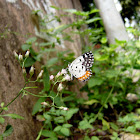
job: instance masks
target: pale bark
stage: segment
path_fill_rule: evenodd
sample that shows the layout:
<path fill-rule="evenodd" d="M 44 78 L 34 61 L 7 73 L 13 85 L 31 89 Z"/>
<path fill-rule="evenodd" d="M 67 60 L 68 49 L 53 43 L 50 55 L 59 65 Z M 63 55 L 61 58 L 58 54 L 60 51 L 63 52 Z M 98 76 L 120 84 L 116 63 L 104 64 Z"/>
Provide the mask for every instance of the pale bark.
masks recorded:
<path fill-rule="evenodd" d="M 125 40 L 128 41 L 128 35 L 124 26 L 124 24 L 120 14 L 117 10 L 115 6 L 115 4 L 113 0 L 94 0 L 95 3 L 97 7 L 100 11 L 100 15 L 103 21 L 106 33 L 107 33 L 107 37 L 110 44 L 114 44 L 115 43 L 115 39 L 121 40 Z"/>

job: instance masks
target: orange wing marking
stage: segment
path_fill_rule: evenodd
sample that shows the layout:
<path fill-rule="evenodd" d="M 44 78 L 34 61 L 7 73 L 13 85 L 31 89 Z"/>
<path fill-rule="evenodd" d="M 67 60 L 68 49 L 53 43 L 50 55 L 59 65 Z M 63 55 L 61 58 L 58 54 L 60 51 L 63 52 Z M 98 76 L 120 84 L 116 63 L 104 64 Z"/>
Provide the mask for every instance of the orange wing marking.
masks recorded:
<path fill-rule="evenodd" d="M 86 72 L 83 76 L 78 78 L 80 81 L 83 81 L 87 79 L 91 74 L 91 72 L 90 71 L 86 71 Z"/>

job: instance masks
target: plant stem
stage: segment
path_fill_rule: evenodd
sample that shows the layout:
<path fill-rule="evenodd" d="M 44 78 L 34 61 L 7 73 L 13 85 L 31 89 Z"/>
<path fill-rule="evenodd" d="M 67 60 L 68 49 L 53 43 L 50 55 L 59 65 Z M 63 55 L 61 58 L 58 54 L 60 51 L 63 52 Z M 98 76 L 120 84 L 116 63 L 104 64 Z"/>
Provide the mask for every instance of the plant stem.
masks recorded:
<path fill-rule="evenodd" d="M 22 88 L 15 98 L 4 107 L 7 107 L 17 99 L 20 95 L 24 89 L 25 88 Z M 0 115 L 3 111 L 2 109 L 0 112 Z"/>
<path fill-rule="evenodd" d="M 114 85 L 111 90 L 110 91 L 110 92 L 107 97 L 102 106 L 94 118 L 94 122 L 96 120 L 102 110 L 104 106 L 107 102 L 114 89 Z"/>
<path fill-rule="evenodd" d="M 20 95 L 26 87 L 26 85 L 30 82 L 25 82 L 24 86 L 19 92 L 15 98 L 4 107 L 7 107 L 15 101 Z M 3 111 L 3 108 L 0 112 L 0 115 Z"/>
<path fill-rule="evenodd" d="M 39 140 L 41 136 L 43 129 L 45 125 L 46 124 L 44 124 L 41 129 L 36 139 L 37 140 Z"/>
<path fill-rule="evenodd" d="M 34 94 L 26 90 L 23 90 L 26 92 L 31 95 L 38 97 L 43 97 L 41 98 L 46 97 L 51 97 L 49 96 L 42 96 Z"/>

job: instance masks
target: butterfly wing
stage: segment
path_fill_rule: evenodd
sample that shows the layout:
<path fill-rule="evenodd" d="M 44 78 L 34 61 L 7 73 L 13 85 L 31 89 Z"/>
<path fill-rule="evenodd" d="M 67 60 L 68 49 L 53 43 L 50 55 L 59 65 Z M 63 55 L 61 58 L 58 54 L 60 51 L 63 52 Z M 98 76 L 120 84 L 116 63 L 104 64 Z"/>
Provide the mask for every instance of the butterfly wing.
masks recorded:
<path fill-rule="evenodd" d="M 94 60 L 94 58 L 92 52 L 89 52 L 85 53 L 81 56 L 80 56 L 73 61 L 69 66 L 69 68 L 68 68 L 72 78 L 74 75 L 76 78 L 82 81 L 86 81 L 87 80 L 91 77 L 92 73 L 91 74 L 90 66 L 91 68 Z"/>

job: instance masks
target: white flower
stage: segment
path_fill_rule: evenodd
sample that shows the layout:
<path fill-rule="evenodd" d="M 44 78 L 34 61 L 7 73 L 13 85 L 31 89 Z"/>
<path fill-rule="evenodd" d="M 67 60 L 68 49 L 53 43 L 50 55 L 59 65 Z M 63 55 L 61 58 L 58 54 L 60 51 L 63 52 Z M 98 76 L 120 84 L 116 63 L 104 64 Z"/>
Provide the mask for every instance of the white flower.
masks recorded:
<path fill-rule="evenodd" d="M 25 57 L 28 57 L 30 52 L 28 50 L 25 54 Z"/>
<path fill-rule="evenodd" d="M 67 73 L 66 69 L 62 69 L 61 72 L 61 74 L 67 74 Z"/>
<path fill-rule="evenodd" d="M 60 83 L 57 89 L 59 91 L 61 91 L 63 88 L 62 83 Z"/>
<path fill-rule="evenodd" d="M 58 108 L 66 111 L 69 109 L 66 107 L 61 106 L 61 107 Z"/>
<path fill-rule="evenodd" d="M 50 80 L 53 80 L 54 76 L 52 74 L 50 77 Z"/>
<path fill-rule="evenodd" d="M 23 60 L 23 56 L 20 54 L 19 53 L 19 57 L 18 57 L 21 62 Z"/>
<path fill-rule="evenodd" d="M 71 78 L 67 73 L 64 78 L 63 77 L 62 81 L 70 81 L 71 79 Z"/>
<path fill-rule="evenodd" d="M 41 78 L 44 71 L 42 70 L 41 70 L 37 78 L 38 79 L 40 79 Z"/>
<path fill-rule="evenodd" d="M 33 65 L 30 69 L 29 74 L 32 76 L 34 73 L 34 69 Z"/>

